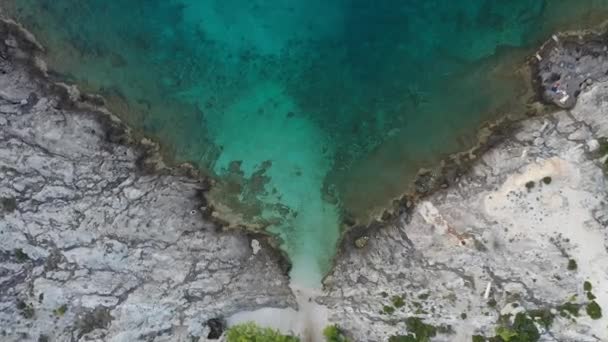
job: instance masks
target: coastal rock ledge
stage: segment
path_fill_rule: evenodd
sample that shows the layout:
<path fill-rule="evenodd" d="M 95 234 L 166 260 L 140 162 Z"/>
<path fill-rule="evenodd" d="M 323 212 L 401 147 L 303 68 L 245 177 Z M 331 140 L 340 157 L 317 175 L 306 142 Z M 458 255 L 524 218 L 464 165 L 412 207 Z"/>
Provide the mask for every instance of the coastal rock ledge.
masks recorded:
<path fill-rule="evenodd" d="M 31 41 L 18 34 L 18 27 L 5 21 L 0 42 L 0 341 L 185 341 L 216 336 L 223 318 L 241 310 L 254 309 L 262 306 L 293 307 L 295 302 L 279 256 L 269 246 L 259 245 L 254 254 L 250 237 L 243 234 L 219 232 L 201 216 L 199 191 L 203 185 L 193 179 L 166 172 L 159 174 L 144 173 L 141 167 L 142 149 L 114 142 L 114 124 L 103 113 L 76 109 L 56 89 L 29 60 Z"/>
<path fill-rule="evenodd" d="M 447 189 L 440 190 L 422 200 L 413 211 L 384 228 L 365 232 L 366 244 L 362 247 L 355 246 L 356 236 L 345 240 L 332 272 L 325 280 L 326 296 L 318 300 L 329 307 L 330 318 L 357 341 L 420 341 L 428 340 L 406 338 L 425 336 L 435 341 L 490 341 L 540 341 L 579 342 L 608 341 L 608 320 L 605 312 L 608 308 L 608 187 L 606 177 L 608 164 L 608 83 L 597 82 L 572 95 L 578 97 L 574 108 L 515 122 L 512 134 L 493 147 L 477 160 L 469 171 Z M 590 68 L 573 65 L 571 69 L 586 72 Z M 580 58 L 580 63 L 588 63 L 590 58 Z M 560 56 L 570 59 L 567 50 Z M 602 52 L 608 50 L 603 39 Z M 572 53 L 580 54 L 580 49 L 571 49 Z"/>

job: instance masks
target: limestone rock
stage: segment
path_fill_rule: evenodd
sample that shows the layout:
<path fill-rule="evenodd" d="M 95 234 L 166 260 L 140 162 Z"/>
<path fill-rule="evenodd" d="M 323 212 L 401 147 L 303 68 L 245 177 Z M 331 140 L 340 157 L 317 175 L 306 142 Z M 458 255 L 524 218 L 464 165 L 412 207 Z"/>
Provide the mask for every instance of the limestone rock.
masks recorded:
<path fill-rule="evenodd" d="M 600 149 L 600 145 L 597 139 L 592 139 L 587 142 L 587 147 L 590 153 L 591 152 L 595 152 Z"/>
<path fill-rule="evenodd" d="M 493 147 L 474 164 L 471 171 L 447 189 L 437 191 L 417 204 L 407 219 L 368 233 L 371 241 L 364 250 L 352 248 L 343 250 L 325 281 L 326 295 L 319 300 L 330 308 L 330 321 L 339 325 L 356 341 L 386 341 L 391 336 L 406 333 L 404 322 L 413 317 L 436 327 L 451 327 L 451 333 L 439 333 L 432 341 L 470 341 L 473 334 L 495 336 L 501 311 L 513 313 L 540 309 L 556 314 L 549 332 L 538 324 L 543 341 L 579 341 L 608 340 L 605 322 L 595 321 L 583 312 L 587 300 L 582 288 L 585 280 L 593 284 L 593 292 L 600 307 L 608 308 L 608 279 L 606 275 L 608 235 L 608 187 L 605 175 L 594 155 L 586 152 L 578 139 L 588 139 L 590 150 L 597 148 L 597 139 L 606 136 L 608 124 L 608 84 L 596 83 L 588 92 L 582 93 L 571 117 L 563 112 L 544 118 L 532 118 L 519 123 L 512 137 Z M 582 305 L 581 315 L 575 320 L 560 315 L 559 306 L 567 302 L 575 294 L 577 303 Z M 493 284 L 488 298 L 484 298 L 488 282 Z M 575 269 L 569 267 L 571 260 L 578 265 Z M 525 188 L 530 181 L 536 185 L 532 188 Z"/>
<path fill-rule="evenodd" d="M 106 140 L 107 121 L 101 113 L 62 109 L 60 97 L 48 91 L 49 85 L 45 79 L 34 78 L 21 63 L 8 58 L 0 60 L 0 124 L 0 286 L 0 332 L 2 341 L 137 341 L 187 341 L 219 333 L 217 320 L 239 311 L 269 306 L 280 307 L 295 306 L 295 301 L 277 254 L 269 248 L 261 248 L 254 255 L 249 247 L 249 238 L 243 234 L 218 232 L 197 210 L 201 204 L 196 193 L 203 187 L 197 180 L 166 173 L 162 175 L 144 174 L 136 167 L 141 149 L 117 144 Z M 69 87 L 71 96 L 78 92 Z"/>

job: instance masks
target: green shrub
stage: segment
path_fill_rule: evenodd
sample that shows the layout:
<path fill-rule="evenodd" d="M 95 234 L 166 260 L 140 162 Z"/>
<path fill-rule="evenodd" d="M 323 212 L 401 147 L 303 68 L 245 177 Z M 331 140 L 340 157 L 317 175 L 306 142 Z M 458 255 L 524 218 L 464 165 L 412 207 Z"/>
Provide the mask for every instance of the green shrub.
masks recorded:
<path fill-rule="evenodd" d="M 561 305 L 557 307 L 557 309 L 562 317 L 566 317 L 570 315 L 575 317 L 579 317 L 579 313 L 580 305 L 574 303 L 568 302 L 566 303 Z"/>
<path fill-rule="evenodd" d="M 504 341 L 508 342 L 517 337 L 518 335 L 519 334 L 512 329 L 508 327 L 501 327 L 503 326 L 496 328 L 496 332 L 499 337 Z"/>
<path fill-rule="evenodd" d="M 323 332 L 326 342 L 349 342 L 349 340 L 344 336 L 342 332 L 337 325 L 330 325 L 325 328 Z"/>
<path fill-rule="evenodd" d="M 453 333 L 453 329 L 450 325 L 444 326 L 440 326 L 436 327 L 432 325 L 424 323 L 420 318 L 414 317 L 408 317 L 405 322 L 408 331 L 408 335 L 396 335 L 389 337 L 389 342 L 430 342 L 432 337 L 435 337 L 438 333 L 443 334 L 448 334 Z"/>
<path fill-rule="evenodd" d="M 599 143 L 600 143 L 600 147 L 598 151 L 599 155 L 602 156 L 608 154 L 608 138 L 602 138 L 598 139 Z"/>
<path fill-rule="evenodd" d="M 425 292 L 427 293 L 423 293 L 419 295 L 418 294 L 418 299 L 425 300 L 429 298 L 430 294 L 431 293 Z"/>
<path fill-rule="evenodd" d="M 515 318 L 512 328 L 517 332 L 518 336 L 518 341 L 538 341 L 540 338 L 540 334 L 533 321 L 526 314 L 522 313 L 518 313 Z"/>
<path fill-rule="evenodd" d="M 389 337 L 389 342 L 420 342 L 413 335 L 409 334 L 410 335 L 397 335 Z"/>
<path fill-rule="evenodd" d="M 383 311 L 385 314 L 389 314 L 389 315 L 394 313 L 395 309 L 395 308 L 391 306 L 386 305 L 383 307 Z"/>
<path fill-rule="evenodd" d="M 532 318 L 525 313 L 518 313 L 515 318 L 512 324 L 507 320 L 503 320 L 502 325 L 496 328 L 496 336 L 487 339 L 480 335 L 473 336 L 473 342 L 482 342 L 487 340 L 493 342 L 537 342 L 540 338 L 540 334 Z"/>
<path fill-rule="evenodd" d="M 431 325 L 424 323 L 420 318 L 414 317 L 409 317 L 406 321 L 406 325 L 409 332 L 414 334 L 417 339 L 416 341 L 424 342 L 429 341 L 431 337 L 437 336 L 437 328 Z"/>
<path fill-rule="evenodd" d="M 535 182 L 533 181 L 529 181 L 525 183 L 525 186 L 528 191 L 532 190 L 535 186 Z"/>
<path fill-rule="evenodd" d="M 528 312 L 529 316 L 539 322 L 547 329 L 551 326 L 554 320 L 555 316 L 551 311 L 550 309 L 534 309 L 536 310 L 531 310 Z"/>
<path fill-rule="evenodd" d="M 577 269 L 577 264 L 575 260 L 573 259 L 569 259 L 567 267 L 568 270 L 573 271 Z"/>
<path fill-rule="evenodd" d="M 400 308 L 404 306 L 405 304 L 404 300 L 403 300 L 402 296 L 398 296 L 396 295 L 394 296 L 393 296 L 391 300 L 392 300 L 393 306 L 396 308 Z"/>
<path fill-rule="evenodd" d="M 552 180 L 553 179 L 549 176 L 546 176 L 542 178 L 542 182 L 547 185 L 551 184 Z"/>
<path fill-rule="evenodd" d="M 18 262 L 22 263 L 27 261 L 30 259 L 28 255 L 20 248 L 16 248 L 14 251 L 14 254 Z"/>
<path fill-rule="evenodd" d="M 592 285 L 589 281 L 585 281 L 584 284 L 584 291 L 591 291 L 592 289 Z"/>
<path fill-rule="evenodd" d="M 277 330 L 260 327 L 252 322 L 236 325 L 228 329 L 227 334 L 227 341 L 230 342 L 299 342 L 300 340 L 298 337 L 283 335 Z"/>
<path fill-rule="evenodd" d="M 66 313 L 68 308 L 66 304 L 64 304 L 54 310 L 53 313 L 57 316 L 62 316 Z"/>
<path fill-rule="evenodd" d="M 602 317 L 602 313 L 601 308 L 595 301 L 593 301 L 588 304 L 587 303 L 586 310 L 587 314 L 593 319 L 596 320 L 601 318 Z"/>

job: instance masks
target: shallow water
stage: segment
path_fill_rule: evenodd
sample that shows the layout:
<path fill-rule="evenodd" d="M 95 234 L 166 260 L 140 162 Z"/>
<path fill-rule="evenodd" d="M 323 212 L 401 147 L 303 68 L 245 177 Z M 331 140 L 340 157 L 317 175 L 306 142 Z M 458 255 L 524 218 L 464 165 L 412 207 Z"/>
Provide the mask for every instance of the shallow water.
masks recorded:
<path fill-rule="evenodd" d="M 218 181 L 210 196 L 219 212 L 231 211 L 231 220 L 277 233 L 294 264 L 292 275 L 298 284 L 317 285 L 329 266 L 344 217 L 364 222 L 405 191 L 418 168 L 435 164 L 440 158 L 473 145 L 479 124 L 511 111 L 523 111 L 525 82 L 514 70 L 535 46 L 557 28 L 587 26 L 606 17 L 608 0 L 417 1 L 311 0 L 141 0 L 119 1 L 95 0 L 0 0 L 4 8 L 33 31 L 48 48 L 48 61 L 53 71 L 89 91 L 99 92 L 109 100 L 109 106 L 128 123 L 163 142 L 167 154 L 179 161 L 193 161 Z"/>

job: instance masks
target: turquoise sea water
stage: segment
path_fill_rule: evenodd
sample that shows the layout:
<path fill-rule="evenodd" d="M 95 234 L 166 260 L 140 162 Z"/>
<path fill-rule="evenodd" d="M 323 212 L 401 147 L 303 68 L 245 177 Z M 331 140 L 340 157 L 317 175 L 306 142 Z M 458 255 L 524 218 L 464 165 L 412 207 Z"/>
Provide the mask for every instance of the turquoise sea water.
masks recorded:
<path fill-rule="evenodd" d="M 511 110 L 523 110 L 525 82 L 515 71 L 529 52 L 555 29 L 587 26 L 607 17 L 608 0 L 465 0 L 459 1 L 437 0 L 128 0 L 0 0 L 3 9 L 26 25 L 47 46 L 49 67 L 60 77 L 106 97 L 112 110 L 134 127 L 159 140 L 174 160 L 194 162 L 218 182 L 210 195 L 218 214 L 232 222 L 268 230 L 279 236 L 294 265 L 292 275 L 297 282 L 316 286 L 329 266 L 344 217 L 364 222 L 405 191 L 417 169 L 437 162 L 442 157 L 472 145 L 479 125 Z"/>

